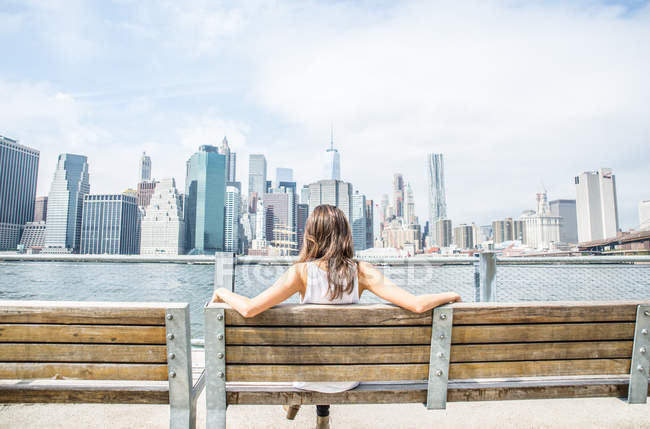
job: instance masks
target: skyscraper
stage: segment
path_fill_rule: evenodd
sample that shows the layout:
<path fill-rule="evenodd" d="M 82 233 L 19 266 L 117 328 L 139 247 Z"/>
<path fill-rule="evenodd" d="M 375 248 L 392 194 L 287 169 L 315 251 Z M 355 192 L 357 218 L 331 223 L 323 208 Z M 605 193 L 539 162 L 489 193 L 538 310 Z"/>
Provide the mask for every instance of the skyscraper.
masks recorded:
<path fill-rule="evenodd" d="M 158 181 L 149 180 L 147 181 L 143 181 L 138 183 L 137 187 L 136 196 L 139 208 L 145 208 L 149 205 L 151 198 L 155 191 Z"/>
<path fill-rule="evenodd" d="M 228 252 L 240 253 L 239 245 L 240 211 L 241 186 L 239 182 L 230 182 L 226 187 L 225 213 L 224 250 Z"/>
<path fill-rule="evenodd" d="M 379 233 L 381 237 L 384 228 L 388 220 L 389 198 L 387 194 L 383 194 L 381 199 L 379 225 Z"/>
<path fill-rule="evenodd" d="M 429 217 L 430 225 L 434 225 L 438 219 L 443 219 L 447 218 L 447 209 L 445 193 L 444 168 L 443 154 L 430 153 L 427 157 L 427 170 Z M 433 237 L 435 242 L 435 237 Z"/>
<path fill-rule="evenodd" d="M 139 236 L 140 222 L 140 216 L 136 198 L 122 194 L 110 194 L 106 195 L 83 195 L 83 212 L 79 253 L 84 254 L 138 254 L 140 250 Z"/>
<path fill-rule="evenodd" d="M 265 194 L 263 198 L 266 215 L 266 241 L 273 247 L 279 250 L 280 256 L 293 255 L 297 252 L 298 244 L 296 231 L 295 216 L 296 209 L 295 199 L 295 195 L 290 188 L 287 192 L 279 191 Z"/>
<path fill-rule="evenodd" d="M 366 248 L 366 234 L 367 230 L 366 213 L 366 200 L 365 195 L 361 194 L 357 190 L 352 196 L 352 208 L 351 225 L 354 248 L 355 252 L 367 249 Z"/>
<path fill-rule="evenodd" d="M 139 182 L 143 182 L 151 180 L 151 168 L 152 166 L 150 157 L 146 155 L 144 151 L 140 160 L 139 173 Z"/>
<path fill-rule="evenodd" d="M 267 171 L 267 163 L 264 154 L 251 154 L 249 157 L 249 178 L 248 191 L 249 199 L 254 192 L 260 199 L 266 191 Z"/>
<path fill-rule="evenodd" d="M 309 205 L 309 197 L 310 193 L 309 189 L 309 185 L 303 185 L 302 189 L 301 187 L 300 202 L 301 204 L 305 204 Z"/>
<path fill-rule="evenodd" d="M 324 172 L 324 180 L 341 180 L 340 161 L 340 155 L 333 145 L 333 129 L 332 127 L 330 146 L 326 151 L 326 160 Z"/>
<path fill-rule="evenodd" d="M 411 225 L 416 223 L 415 208 L 415 204 L 413 192 L 409 182 L 408 182 L 404 191 L 404 212 L 403 216 L 405 221 L 407 225 Z"/>
<path fill-rule="evenodd" d="M 373 248 L 374 246 L 374 204 L 373 200 L 366 199 L 366 204 L 365 210 L 366 226 L 366 249 Z"/>
<path fill-rule="evenodd" d="M 226 182 L 236 182 L 236 152 L 231 152 L 228 142 L 226 137 L 224 136 L 222 143 L 219 149 L 219 153 L 225 156 L 226 173 Z"/>
<path fill-rule="evenodd" d="M 210 254 L 216 251 L 222 251 L 224 247 L 225 185 L 225 156 L 218 153 L 215 146 L 204 145 L 187 160 L 185 198 L 185 215 L 187 248 L 191 254 Z"/>
<path fill-rule="evenodd" d="M 40 197 L 36 197 L 35 204 L 33 221 L 36 222 L 45 221 L 47 216 L 47 202 L 48 196 L 42 196 Z"/>
<path fill-rule="evenodd" d="M 176 255 L 183 254 L 185 250 L 184 238 L 186 233 L 181 200 L 181 195 L 177 190 L 174 178 L 168 178 L 162 180 L 158 183 L 147 207 L 141 223 L 140 254 L 153 254 Z"/>
<path fill-rule="evenodd" d="M 57 166 L 48 197 L 48 210 L 46 223 L 45 244 L 44 252 L 77 252 L 79 248 L 82 218 L 83 198 L 90 191 L 88 167 L 86 156 L 70 154 L 61 154 L 58 158 Z"/>
<path fill-rule="evenodd" d="M 449 247 L 452 243 L 452 221 L 449 219 L 442 219 L 442 218 L 435 221 L 433 225 L 432 229 L 435 229 L 435 234 L 438 240 L 436 244 L 441 248 Z"/>
<path fill-rule="evenodd" d="M 32 221 L 34 214 L 34 210 L 39 160 L 40 155 L 39 151 L 19 144 L 16 140 L 0 136 L 0 250 L 16 249 L 23 229 L 26 223 Z"/>
<path fill-rule="evenodd" d="M 473 237 L 474 237 L 472 225 L 462 224 L 454 228 L 453 238 L 455 246 L 460 249 L 474 249 L 474 244 Z"/>
<path fill-rule="evenodd" d="M 395 172 L 393 182 L 393 201 L 394 215 L 397 217 L 404 217 L 404 180 L 402 174 Z"/>
<path fill-rule="evenodd" d="M 560 241 L 560 225 L 561 217 L 552 215 L 549 205 L 546 191 L 536 194 L 537 207 L 535 212 L 523 214 L 521 219 L 524 223 L 524 238 L 523 243 L 531 248 L 544 249 L 550 248 L 552 243 L 556 243 Z"/>
<path fill-rule="evenodd" d="M 280 186 L 281 181 L 282 182 L 293 182 L 293 169 L 289 168 L 283 168 L 279 167 L 277 168 L 276 169 L 276 186 Z"/>
<path fill-rule="evenodd" d="M 579 243 L 616 237 L 619 227 L 615 178 L 611 168 L 602 168 L 597 171 L 584 172 L 575 177 L 576 193 L 576 211 L 578 227 L 578 239 Z"/>
<path fill-rule="evenodd" d="M 549 202 L 550 209 L 553 216 L 560 217 L 560 241 L 564 243 L 578 243 L 576 208 L 576 200 L 562 199 L 558 199 Z"/>
<path fill-rule="evenodd" d="M 352 184 L 337 180 L 321 180 L 309 185 L 310 190 L 309 203 L 309 213 L 311 214 L 316 206 L 323 204 L 327 204 L 335 206 L 342 210 L 348 220 L 351 220 L 352 198 Z"/>
<path fill-rule="evenodd" d="M 650 230 L 650 200 L 639 201 L 639 225 L 640 223 L 639 230 Z"/>
<path fill-rule="evenodd" d="M 297 204 L 297 220 L 296 218 L 297 226 L 297 232 L 298 252 L 302 249 L 303 242 L 306 223 L 308 217 L 309 211 L 309 205 L 301 203 L 302 204 Z"/>

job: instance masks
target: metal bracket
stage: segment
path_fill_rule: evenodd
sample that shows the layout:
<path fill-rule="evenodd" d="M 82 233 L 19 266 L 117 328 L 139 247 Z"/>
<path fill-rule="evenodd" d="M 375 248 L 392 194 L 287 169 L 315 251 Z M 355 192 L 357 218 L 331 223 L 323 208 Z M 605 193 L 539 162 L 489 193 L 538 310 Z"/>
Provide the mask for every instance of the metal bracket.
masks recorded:
<path fill-rule="evenodd" d="M 635 329 L 634 345 L 631 362 L 630 377 L 628 395 L 628 403 L 633 404 L 644 404 L 647 402 L 650 367 L 650 305 L 639 305 L 637 308 L 637 313 Z"/>
<path fill-rule="evenodd" d="M 206 383 L 206 429 L 226 429 L 226 360 L 225 315 L 224 308 L 207 306 L 205 309 L 205 352 L 206 374 L 207 378 Z"/>
<path fill-rule="evenodd" d="M 165 317 L 168 373 L 170 409 L 170 428 L 196 428 L 196 410 L 192 402 L 192 366 L 189 304 L 184 304 L 176 307 L 170 307 L 166 309 Z"/>
<path fill-rule="evenodd" d="M 438 307 L 433 310 L 432 319 L 432 329 L 427 396 L 426 409 L 445 409 L 446 407 L 448 378 L 449 374 L 449 363 L 453 318 L 453 309 L 450 307 Z"/>

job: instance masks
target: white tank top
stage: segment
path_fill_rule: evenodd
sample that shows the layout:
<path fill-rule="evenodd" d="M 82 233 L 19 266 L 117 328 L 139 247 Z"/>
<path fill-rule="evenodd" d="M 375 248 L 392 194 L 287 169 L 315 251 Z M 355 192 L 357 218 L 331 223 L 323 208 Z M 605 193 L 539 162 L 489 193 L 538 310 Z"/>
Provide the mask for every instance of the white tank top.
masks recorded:
<path fill-rule="evenodd" d="M 355 272 L 353 290 L 349 293 L 343 292 L 343 295 L 335 299 L 328 299 L 328 285 L 327 272 L 323 270 L 314 262 L 307 262 L 307 282 L 304 297 L 301 298 L 301 304 L 359 304 L 358 280 L 358 276 Z M 335 393 L 350 390 L 358 386 L 359 382 L 294 382 L 293 386 L 300 389 L 328 393 Z"/>

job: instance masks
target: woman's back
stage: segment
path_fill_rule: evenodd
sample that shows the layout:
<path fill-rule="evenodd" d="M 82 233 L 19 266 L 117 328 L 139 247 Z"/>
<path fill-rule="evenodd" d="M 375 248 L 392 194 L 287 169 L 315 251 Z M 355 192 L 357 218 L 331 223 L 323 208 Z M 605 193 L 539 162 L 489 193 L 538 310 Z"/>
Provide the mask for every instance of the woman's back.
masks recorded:
<path fill-rule="evenodd" d="M 340 297 L 330 299 L 328 277 L 328 273 L 324 270 L 320 268 L 316 262 L 311 261 L 306 263 L 307 267 L 307 277 L 304 296 L 301 299 L 301 304 L 355 304 L 359 303 L 358 277 L 356 271 L 354 277 L 354 286 L 352 290 L 346 294 L 345 290 Z M 300 389 L 329 393 L 341 392 L 355 388 L 360 383 L 356 382 L 294 382 L 293 386 Z"/>

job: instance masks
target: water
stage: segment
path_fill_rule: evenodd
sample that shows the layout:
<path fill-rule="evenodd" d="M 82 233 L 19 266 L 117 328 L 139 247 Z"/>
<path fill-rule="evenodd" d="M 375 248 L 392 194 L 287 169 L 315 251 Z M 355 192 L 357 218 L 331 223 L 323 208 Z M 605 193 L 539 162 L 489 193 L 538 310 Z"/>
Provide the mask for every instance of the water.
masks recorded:
<path fill-rule="evenodd" d="M 203 338 L 203 324 L 202 309 L 213 292 L 214 265 L 135 263 L 18 262 L 0 262 L 0 299 L 21 300 L 127 301 L 173 301 L 190 303 L 193 338 Z M 614 300 L 650 298 L 650 265 L 543 265 L 497 266 L 497 297 L 499 301 L 561 300 Z M 469 265 L 449 265 L 445 266 L 418 266 L 380 267 L 386 276 L 413 293 L 435 293 L 452 290 L 458 292 L 465 301 L 475 301 L 477 297 L 475 266 Z M 236 291 L 249 297 L 256 295 L 274 282 L 287 267 L 262 265 L 236 267 Z M 362 297 L 362 303 L 382 302 L 376 297 L 366 292 Z M 297 295 L 289 301 L 297 302 Z"/>

